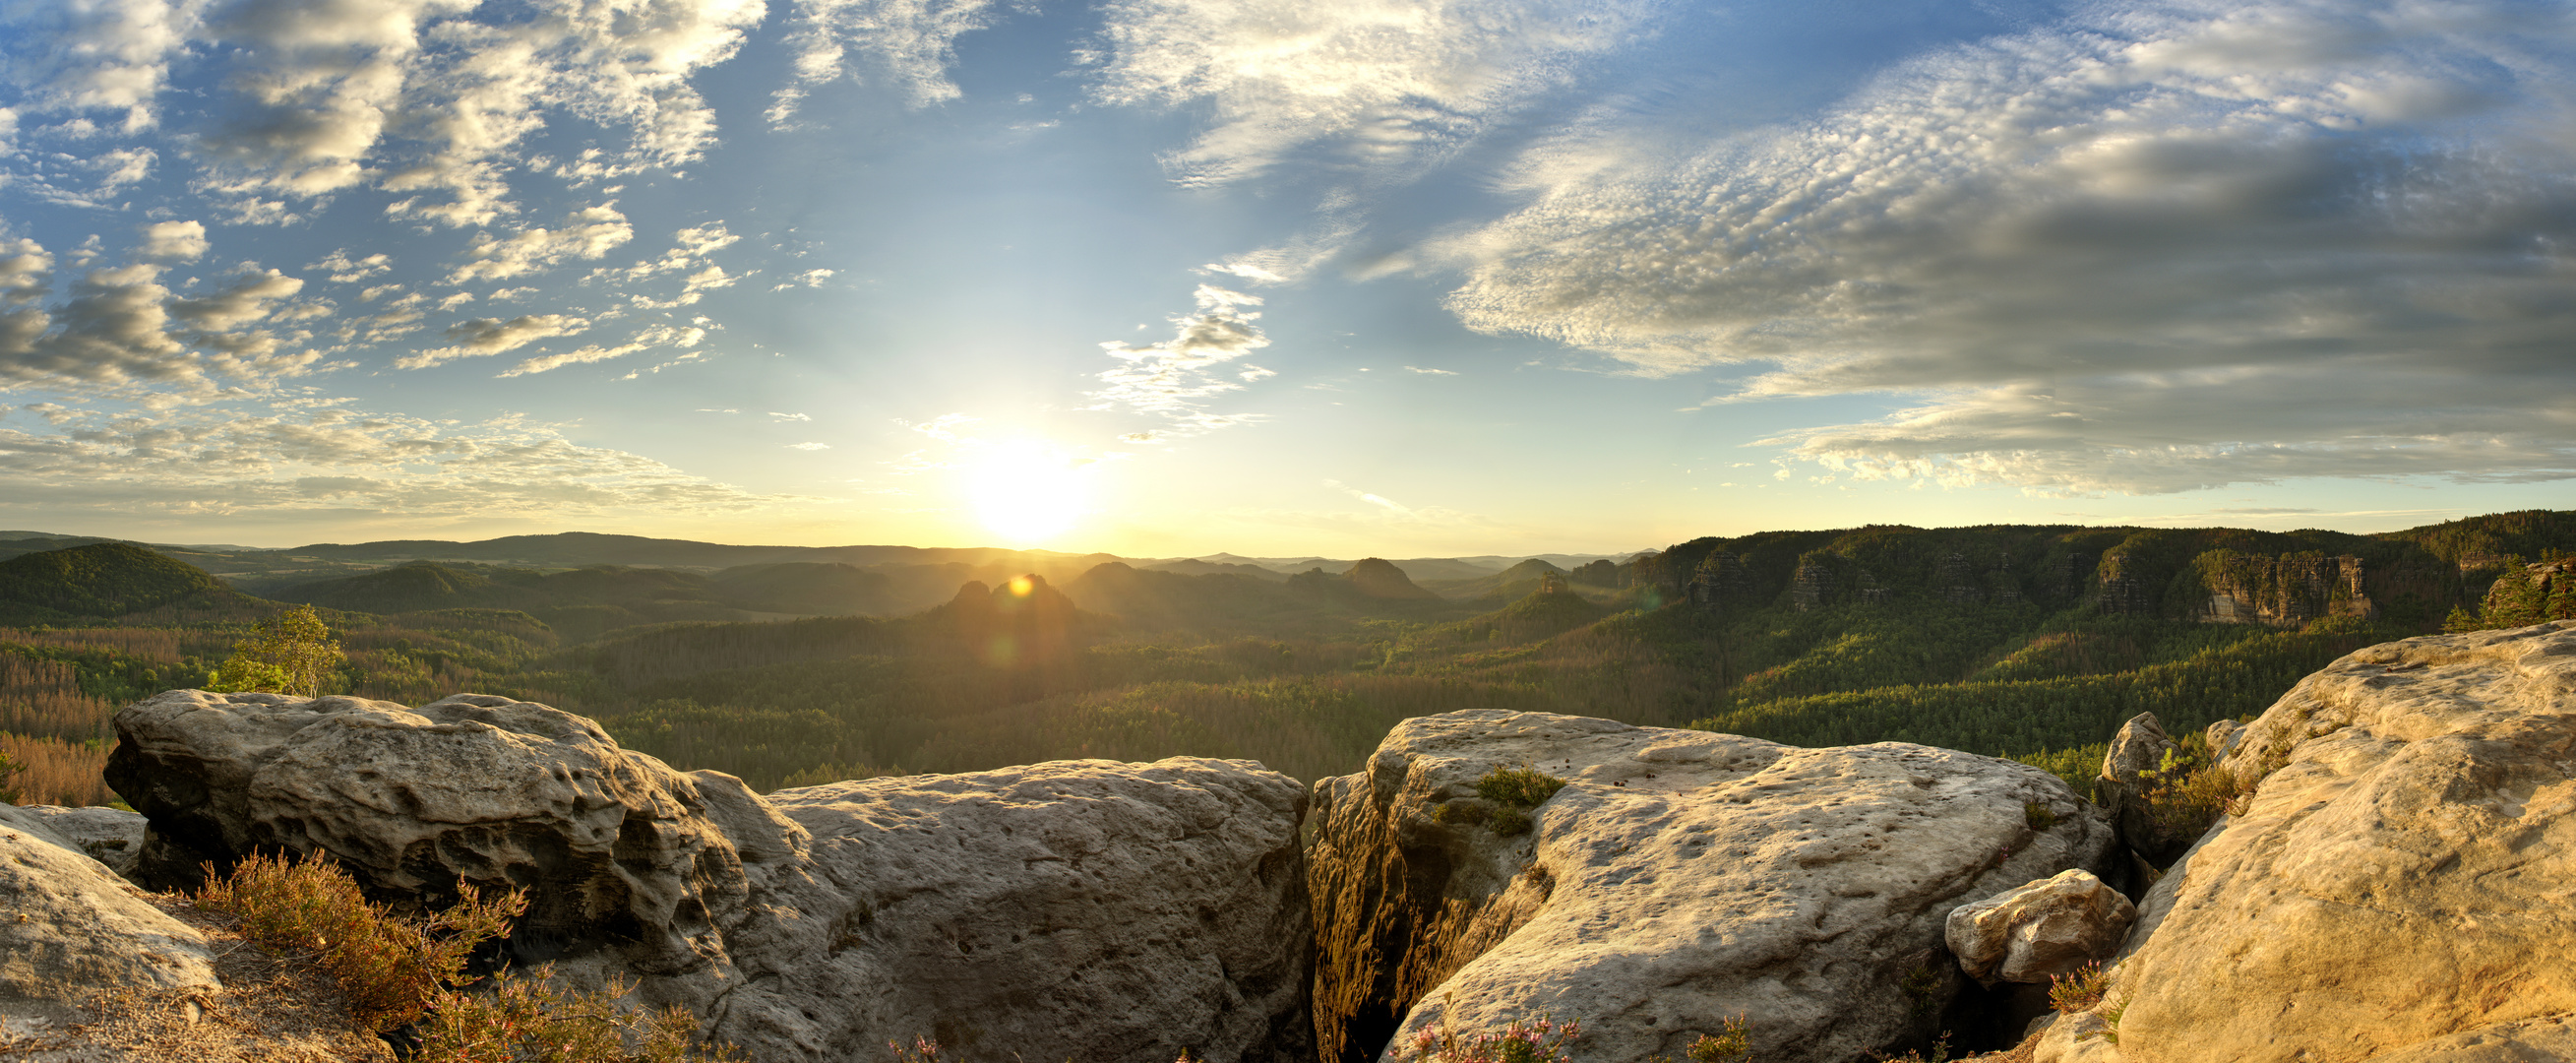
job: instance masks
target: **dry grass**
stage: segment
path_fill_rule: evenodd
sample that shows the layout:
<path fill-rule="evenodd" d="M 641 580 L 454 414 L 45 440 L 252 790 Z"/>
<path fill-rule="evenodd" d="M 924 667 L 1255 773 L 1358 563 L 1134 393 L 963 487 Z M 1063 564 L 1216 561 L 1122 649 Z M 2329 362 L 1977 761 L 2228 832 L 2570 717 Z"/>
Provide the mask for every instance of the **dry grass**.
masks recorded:
<path fill-rule="evenodd" d="M 231 917 L 200 909 L 178 894 L 156 894 L 144 898 L 163 911 L 200 931 L 214 948 L 221 989 L 149 992 L 128 990 L 100 994 L 84 1010 L 89 1018 L 50 1035 L 0 1047 L 0 1058 L 36 1056 L 73 1049 L 91 1058 L 198 1063 L 391 1063 L 395 1058 L 383 1041 L 365 1031 L 343 1003 L 330 978 L 308 962 L 275 956 L 251 943 Z"/>

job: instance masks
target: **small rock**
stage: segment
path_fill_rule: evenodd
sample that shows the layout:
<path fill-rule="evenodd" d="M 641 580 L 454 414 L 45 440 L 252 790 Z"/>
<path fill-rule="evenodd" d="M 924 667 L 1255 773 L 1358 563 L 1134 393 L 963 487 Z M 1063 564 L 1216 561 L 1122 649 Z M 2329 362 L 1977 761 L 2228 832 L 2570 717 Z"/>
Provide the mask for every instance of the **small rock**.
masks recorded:
<path fill-rule="evenodd" d="M 121 876 L 131 878 L 143 845 L 148 822 L 140 813 L 102 806 L 76 807 L 29 805 L 11 809 L 17 816 L 37 822 L 76 850 L 97 860 Z"/>
<path fill-rule="evenodd" d="M 2213 722 L 2203 733 L 2212 763 L 2221 763 L 2240 746 L 2246 733 L 2245 726 L 2232 719 Z"/>
<path fill-rule="evenodd" d="M 2109 1038 L 2115 1028 L 2099 1011 L 2087 1011 L 2061 1017 L 2048 1026 L 2033 1054 L 2033 1063 L 2126 1063 L 2126 1058 Z"/>
<path fill-rule="evenodd" d="M 2120 946 L 2137 913 L 2130 901 L 2086 870 L 2072 869 L 1952 910 L 1946 922 L 1946 942 L 1964 970 L 1982 983 L 2047 983 L 2053 975 L 2070 974 L 2088 962 L 2108 959 Z"/>

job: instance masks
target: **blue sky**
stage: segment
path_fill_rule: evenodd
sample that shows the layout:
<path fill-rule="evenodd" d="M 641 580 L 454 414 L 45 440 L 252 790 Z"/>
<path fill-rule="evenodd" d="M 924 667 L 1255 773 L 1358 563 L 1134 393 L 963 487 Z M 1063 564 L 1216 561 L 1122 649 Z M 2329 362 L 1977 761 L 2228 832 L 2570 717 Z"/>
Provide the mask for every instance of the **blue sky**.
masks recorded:
<path fill-rule="evenodd" d="M 1008 544 L 1141 555 L 1606 552 L 1769 528 L 2013 521 L 2389 529 L 2504 508 L 2565 507 L 2576 466 L 2576 7 L 2532 2 L 1675 4 L 1635 0 L 1116 0 L 1095 4 L 913 0 L 7 0 L 0 33 L 0 522 L 24 528 L 257 545 L 592 529 L 742 542 Z"/>

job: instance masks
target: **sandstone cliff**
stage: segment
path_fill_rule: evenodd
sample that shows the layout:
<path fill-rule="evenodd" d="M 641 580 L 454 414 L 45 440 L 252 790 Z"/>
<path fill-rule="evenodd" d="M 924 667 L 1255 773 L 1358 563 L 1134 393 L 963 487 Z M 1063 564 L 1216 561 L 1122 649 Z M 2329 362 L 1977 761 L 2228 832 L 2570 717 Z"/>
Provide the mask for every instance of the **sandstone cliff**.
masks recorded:
<path fill-rule="evenodd" d="M 1363 773 L 1318 783 L 1319 834 L 1311 857 L 1319 952 L 1316 1011 L 1321 1058 L 1349 1063 L 1397 1057 L 1417 1030 L 1446 1023 L 1470 1031 L 1544 1013 L 1585 1022 L 1581 1059 L 1679 1058 L 1692 1040 L 1739 1013 L 1753 1018 L 1757 1059 L 1841 1062 L 1933 1035 L 1962 978 L 1941 943 L 1950 909 L 2068 868 L 2101 864 L 2111 845 L 2110 825 L 2052 775 L 2026 765 L 1906 744 L 1806 750 L 1729 735 L 1635 727 L 1594 718 L 1473 710 L 1408 720 L 1388 736 Z M 1519 834 L 1475 785 L 1489 772 L 1526 766 L 1567 781 Z"/>

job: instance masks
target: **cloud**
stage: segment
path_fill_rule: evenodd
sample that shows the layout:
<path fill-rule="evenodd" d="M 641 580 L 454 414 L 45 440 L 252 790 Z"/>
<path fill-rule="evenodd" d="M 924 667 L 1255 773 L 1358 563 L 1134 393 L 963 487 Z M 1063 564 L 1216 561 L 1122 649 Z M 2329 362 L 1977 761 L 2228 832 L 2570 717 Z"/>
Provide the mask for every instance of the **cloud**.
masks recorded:
<path fill-rule="evenodd" d="M 1349 486 L 1337 480 L 1325 479 L 1323 485 L 1333 488 L 1354 498 L 1372 504 L 1397 515 L 1412 516 L 1415 512 L 1408 507 L 1376 494 L 1363 491 Z"/>
<path fill-rule="evenodd" d="M 769 412 L 768 414 L 774 421 L 806 422 L 813 420 L 808 414 L 798 413 Z"/>
<path fill-rule="evenodd" d="M 787 445 L 786 449 L 793 449 L 803 451 L 816 451 L 832 449 L 829 444 L 808 441 Z"/>
<path fill-rule="evenodd" d="M 714 140 L 714 116 L 687 80 L 697 71 L 730 57 L 765 9 L 757 0 L 650 0 L 624 5 L 543 4 L 533 11 L 495 9 L 465 0 L 238 0 L 215 8 L 196 36 L 224 65 L 223 125 L 198 138 L 198 150 L 211 167 L 202 189 L 232 199 L 241 222 L 292 220 L 287 200 L 312 200 L 366 185 L 400 196 L 387 213 L 446 225 L 485 226 L 518 210 L 508 197 L 507 167 L 527 161 L 577 183 L 695 161 Z M 622 135 L 622 144 L 587 149 L 569 161 L 524 157 L 522 145 L 558 116 L 571 116 Z"/>
<path fill-rule="evenodd" d="M 825 267 L 801 272 L 792 276 L 790 280 L 771 287 L 770 291 L 780 291 L 801 285 L 810 288 L 820 288 L 826 280 L 835 275 L 837 271 Z"/>
<path fill-rule="evenodd" d="M 35 113 L 77 113 L 98 110 L 123 112 L 120 126 L 130 134 L 156 125 L 155 99 L 167 83 L 170 58 L 183 50 L 196 21 L 197 3 L 156 0 L 106 0 L 93 3 L 14 3 L 0 7 L 0 40 L 14 40 L 0 69 L 20 90 L 19 104 Z"/>
<path fill-rule="evenodd" d="M 1429 249 L 1466 273 L 1448 305 L 1478 331 L 1537 335 L 1601 351 L 1648 376 L 1742 363 L 1758 370 L 1717 404 L 1796 396 L 1898 394 L 1908 407 L 1881 420 L 1781 434 L 1772 443 L 1856 478 L 2009 484 L 2044 493 L 2159 492 L 2308 476 L 2434 476 L 2519 482 L 2576 475 L 2576 367 L 2563 354 L 2576 309 L 2563 295 L 2576 234 L 2576 109 L 2562 90 L 2576 24 L 2564 11 L 2504 0 L 2432 7 L 2399 3 L 2160 4 L 1947 50 L 1894 71 L 1816 122 L 1728 138 L 1681 157 L 1649 138 L 1579 131 L 1525 159 L 1530 206 Z"/>
<path fill-rule="evenodd" d="M 1443 376 L 1460 375 L 1454 371 L 1432 368 L 1424 368 L 1407 365 L 1402 368 L 1413 373 L 1425 375 L 1438 375 Z"/>
<path fill-rule="evenodd" d="M 65 300 L 49 304 L 54 257 L 32 240 L 0 241 L 0 390 L 43 389 L 86 394 L 113 394 L 147 405 L 207 400 L 220 392 L 219 377 L 237 386 L 265 387 L 280 378 L 301 375 L 319 359 L 315 352 L 283 349 L 303 334 L 280 335 L 269 327 L 280 303 L 299 292 L 303 282 L 272 270 L 245 268 L 199 297 L 179 297 L 161 282 L 165 266 L 150 261 L 88 271 L 71 284 Z M 182 227 L 161 235 L 182 243 L 196 238 Z"/>
<path fill-rule="evenodd" d="M 917 423 L 897 418 L 895 422 L 911 430 L 944 442 L 956 442 L 960 437 L 954 430 L 977 422 L 981 419 L 962 413 L 942 414 L 928 422 Z"/>
<path fill-rule="evenodd" d="M 1175 338 L 1142 347 L 1120 341 L 1102 343 L 1104 351 L 1125 364 L 1097 375 L 1108 386 L 1088 394 L 1095 410 L 1122 409 L 1167 417 L 1177 423 L 1177 434 L 1188 435 L 1257 419 L 1249 415 L 1224 416 L 1205 413 L 1203 400 L 1225 392 L 1241 390 L 1244 385 L 1213 375 L 1217 366 L 1270 343 L 1254 323 L 1261 314 L 1244 308 L 1263 304 L 1260 298 L 1204 284 L 1193 294 L 1200 312 L 1174 318 Z M 1176 430 L 1164 430 L 1157 438 L 1170 437 Z M 1247 370 L 1244 380 L 1260 379 Z"/>
<path fill-rule="evenodd" d="M 857 52 L 857 65 L 866 67 L 895 88 L 911 106 L 922 107 L 956 98 L 961 93 L 945 72 L 954 57 L 954 42 L 958 35 L 993 24 L 993 0 L 796 0 L 796 26 L 786 42 L 794 54 L 794 81 L 777 91 L 767 117 L 773 124 L 789 125 L 811 88 L 848 76 L 856 79 L 851 52 Z"/>
<path fill-rule="evenodd" d="M 395 367 L 402 369 L 422 369 L 460 358 L 486 356 L 503 353 L 542 339 L 579 334 L 591 325 L 588 319 L 558 314 L 522 315 L 505 320 L 494 318 L 471 319 L 450 326 L 442 332 L 454 344 L 445 347 L 422 350 L 396 360 Z"/>
<path fill-rule="evenodd" d="M 356 283 L 391 271 L 391 257 L 385 253 L 376 253 L 354 260 L 346 249 L 337 249 L 319 261 L 309 264 L 304 268 L 327 271 L 328 279 L 334 283 Z"/>
<path fill-rule="evenodd" d="M 196 221 L 168 221 L 149 224 L 141 227 L 142 241 L 135 250 L 136 257 L 147 260 L 166 262 L 193 261 L 205 255 L 210 248 L 203 225 Z"/>
<path fill-rule="evenodd" d="M 445 283 L 461 284 L 480 279 L 501 280 L 536 272 L 573 257 L 595 259 L 632 238 L 632 227 L 612 203 L 569 212 L 555 230 L 535 226 L 498 239 L 487 233 L 477 233 L 463 254 L 467 261 L 449 274 Z"/>
<path fill-rule="evenodd" d="M 627 343 L 613 347 L 585 346 L 572 351 L 542 355 L 525 361 L 496 376 L 506 378 L 545 372 L 565 366 L 603 361 L 657 347 L 693 347 L 704 339 L 706 329 L 695 327 L 653 326 L 638 333 Z"/>
<path fill-rule="evenodd" d="M 68 409 L 42 433 L 0 427 L 0 491 L 17 498 L 44 498 L 53 509 L 128 516 L 216 516 L 359 510 L 406 518 L 519 515 L 556 521 L 585 516 L 639 517 L 670 512 L 723 513 L 816 502 L 810 498 L 758 494 L 687 473 L 633 453 L 573 444 L 551 427 L 527 425 L 508 417 L 466 425 L 350 409 L 333 402 L 298 400 L 119 414 Z"/>
<path fill-rule="evenodd" d="M 1606 54 L 1650 32 L 1654 6 L 1637 0 L 1327 0 L 1286 6 L 1261 0 L 1114 0 L 1104 6 L 1107 52 L 1094 75 L 1093 96 L 1109 105 L 1206 106 L 1212 125 L 1194 143 L 1165 157 L 1166 169 L 1183 185 L 1218 184 L 1257 175 L 1298 147 L 1323 142 L 1349 161 L 1378 165 L 1419 159 L 1471 138 L 1495 120 L 1576 79 L 1583 58 Z"/>

